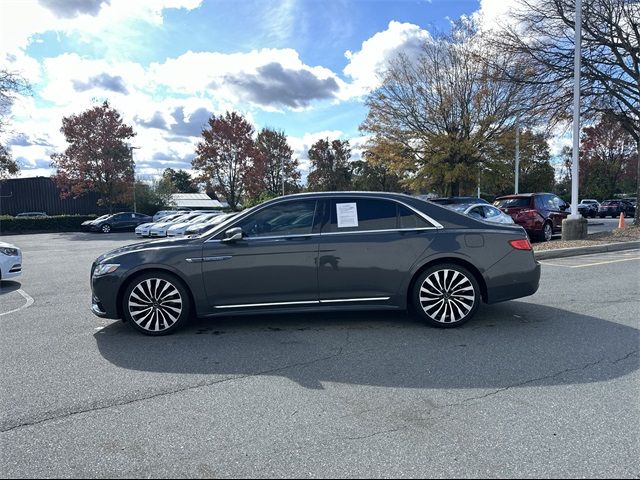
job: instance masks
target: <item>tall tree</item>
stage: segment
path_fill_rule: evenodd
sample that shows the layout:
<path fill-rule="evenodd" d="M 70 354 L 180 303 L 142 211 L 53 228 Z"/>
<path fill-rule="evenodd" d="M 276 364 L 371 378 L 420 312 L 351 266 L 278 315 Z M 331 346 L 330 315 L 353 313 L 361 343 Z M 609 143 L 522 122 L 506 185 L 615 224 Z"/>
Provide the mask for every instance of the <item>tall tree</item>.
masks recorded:
<path fill-rule="evenodd" d="M 5 140 L 4 136 L 7 131 L 7 127 L 11 116 L 11 108 L 16 97 L 20 95 L 25 95 L 31 93 L 31 87 L 28 81 L 20 74 L 3 68 L 0 71 L 0 179 L 6 178 L 17 174 L 19 170 L 19 165 L 12 157 L 10 150 L 5 144 Z"/>
<path fill-rule="evenodd" d="M 95 191 L 100 195 L 99 204 L 107 206 L 111 212 L 116 204 L 131 201 L 134 179 L 134 164 L 127 142 L 136 135 L 132 128 L 123 122 L 120 113 L 105 101 L 102 105 L 91 108 L 79 114 L 63 118 L 61 130 L 69 145 L 64 152 L 51 155 L 52 165 L 56 170 L 54 180 L 61 190 L 61 195 L 77 197 L 88 191 Z"/>
<path fill-rule="evenodd" d="M 178 170 L 177 171 L 171 168 L 166 168 L 163 172 L 161 181 L 166 185 L 166 190 L 168 190 L 172 193 L 196 193 L 199 191 L 193 180 L 187 171 L 182 169 Z"/>
<path fill-rule="evenodd" d="M 640 2 L 633 0 L 590 0 L 582 3 L 581 77 L 582 112 L 588 116 L 596 117 L 604 113 L 614 116 L 635 141 L 636 151 L 640 151 Z M 515 79 L 507 75 L 510 80 L 520 84 L 526 84 L 538 90 L 538 104 L 546 106 L 552 118 L 568 117 L 572 110 L 573 69 L 575 16 L 576 0 L 518 0 L 510 21 L 497 32 L 494 42 L 499 50 L 517 55 L 520 63 L 526 67 L 528 75 Z M 640 224 L 640 209 L 636 209 L 636 224 Z M 640 182 L 636 187 L 636 194 L 640 198 Z M 636 170 L 636 176 L 640 178 L 640 170 Z"/>
<path fill-rule="evenodd" d="M 261 196 L 272 198 L 283 194 L 283 180 L 285 193 L 296 193 L 299 189 L 300 174 L 298 160 L 292 157 L 293 151 L 287 141 L 286 135 L 282 131 L 278 131 L 268 128 L 263 128 L 258 134 L 256 139 L 257 155 L 247 175 L 247 187 L 249 195 L 253 198 L 257 198 Z"/>
<path fill-rule="evenodd" d="M 0 180 L 7 178 L 14 175 L 18 173 L 19 167 L 16 161 L 12 157 L 9 151 L 5 146 L 0 144 Z"/>
<path fill-rule="evenodd" d="M 550 162 L 551 157 L 547 140 L 545 134 L 540 132 L 536 133 L 528 129 L 520 132 L 519 144 L 520 148 L 519 181 L 519 192 L 549 192 L 553 190 L 555 182 L 555 171 Z M 488 194 L 495 196 L 513 193 L 515 178 L 515 129 L 510 129 L 497 138 L 492 147 L 487 149 L 485 160 L 482 165 L 480 182 L 482 191 Z"/>
<path fill-rule="evenodd" d="M 406 171 L 407 163 L 410 167 L 413 159 L 402 145 L 395 143 L 390 143 L 380 138 L 375 138 L 368 142 L 366 149 L 363 153 L 363 160 L 352 162 L 353 183 L 355 190 L 382 191 L 397 192 L 403 190 L 402 181 Z"/>
<path fill-rule="evenodd" d="M 248 171 L 257 155 L 257 150 L 253 138 L 254 128 L 243 116 L 235 112 L 226 112 L 225 115 L 213 116 L 208 121 L 209 127 L 202 131 L 202 139 L 196 147 L 196 156 L 192 162 L 193 168 L 200 172 L 197 180 L 208 184 L 218 193 L 225 198 L 231 209 L 237 210 L 245 190 L 245 177 Z"/>
<path fill-rule="evenodd" d="M 349 190 L 351 183 L 351 169 L 349 164 L 349 160 L 351 156 L 349 141 L 334 140 L 329 142 L 328 138 L 319 140 L 308 150 L 308 156 L 311 162 L 311 168 L 308 178 L 308 189 L 311 191 L 328 191 Z"/>
<path fill-rule="evenodd" d="M 424 43 L 419 59 L 412 59 L 402 54 L 390 63 L 380 88 L 371 93 L 365 101 L 370 111 L 360 128 L 393 143 L 399 143 L 412 153 L 415 160 L 411 182 L 414 190 L 432 189 L 443 195 L 455 195 L 473 191 L 476 185 L 478 167 L 484 156 L 484 151 L 500 134 L 512 127 L 516 119 L 535 114 L 536 110 L 530 107 L 530 96 L 519 85 L 503 81 L 499 75 L 502 70 L 510 69 L 522 75 L 512 57 L 498 52 L 483 42 L 472 23 L 465 21 L 455 26 L 450 34 Z"/>
<path fill-rule="evenodd" d="M 581 140 L 580 171 L 580 189 L 583 196 L 605 199 L 610 198 L 617 193 L 628 193 L 634 189 L 637 181 L 636 175 L 638 158 L 633 137 L 624 129 L 615 116 L 606 115 L 595 125 L 584 129 Z"/>

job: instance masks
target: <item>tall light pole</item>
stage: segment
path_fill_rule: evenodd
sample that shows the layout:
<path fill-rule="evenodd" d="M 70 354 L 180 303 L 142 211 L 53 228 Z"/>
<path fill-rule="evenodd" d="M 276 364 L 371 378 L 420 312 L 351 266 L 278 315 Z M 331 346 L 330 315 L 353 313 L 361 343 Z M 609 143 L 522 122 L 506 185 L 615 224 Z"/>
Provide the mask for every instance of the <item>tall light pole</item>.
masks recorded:
<path fill-rule="evenodd" d="M 573 141 L 572 164 L 571 212 L 570 218 L 575 219 L 580 219 L 577 208 L 578 202 L 579 151 L 580 119 L 580 80 L 581 58 L 581 24 L 582 0 L 576 0 L 575 23 L 575 40 L 574 63 L 573 114 Z"/>
<path fill-rule="evenodd" d="M 128 146 L 131 160 L 132 160 L 133 166 L 133 201 L 134 213 L 137 213 L 136 194 L 136 186 L 135 167 L 135 162 L 133 158 L 133 150 L 136 149 L 140 149 L 140 147 L 130 146 Z"/>
<path fill-rule="evenodd" d="M 588 222 L 578 214 L 578 208 L 579 156 L 580 114 L 580 79 L 581 57 L 581 34 L 582 0 L 576 0 L 575 15 L 574 76 L 573 101 L 573 138 L 572 167 L 571 204 L 571 213 L 566 219 L 562 221 L 562 240 L 572 240 L 583 239 L 587 237 L 588 229 Z"/>
<path fill-rule="evenodd" d="M 514 193 L 517 194 L 519 193 L 519 172 L 520 156 L 519 135 L 520 131 L 519 122 L 519 118 L 516 119 L 515 143 L 515 180 Z"/>

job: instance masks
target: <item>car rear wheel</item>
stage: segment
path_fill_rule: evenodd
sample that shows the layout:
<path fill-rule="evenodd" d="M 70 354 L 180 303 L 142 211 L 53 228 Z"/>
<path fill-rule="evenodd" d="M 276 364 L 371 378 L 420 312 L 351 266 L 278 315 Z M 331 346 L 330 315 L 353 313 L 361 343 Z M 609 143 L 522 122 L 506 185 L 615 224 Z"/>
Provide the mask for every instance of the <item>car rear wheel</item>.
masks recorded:
<path fill-rule="evenodd" d="M 126 289 L 123 298 L 123 310 L 125 318 L 132 327 L 141 332 L 148 335 L 163 335 L 171 333 L 183 326 L 187 321 L 190 315 L 190 305 L 188 293 L 180 281 L 172 275 L 159 272 L 154 272 L 135 278 Z"/>
<path fill-rule="evenodd" d="M 111 229 L 111 226 L 108 224 L 106 224 L 101 227 L 101 231 L 104 233 L 110 233 Z"/>
<path fill-rule="evenodd" d="M 432 267 L 421 273 L 414 284 L 412 291 L 412 303 L 417 315 L 431 325 L 440 328 L 450 328 L 460 326 L 472 318 L 479 306 L 481 299 L 479 285 L 473 274 L 461 266 L 454 264 L 440 264 Z"/>

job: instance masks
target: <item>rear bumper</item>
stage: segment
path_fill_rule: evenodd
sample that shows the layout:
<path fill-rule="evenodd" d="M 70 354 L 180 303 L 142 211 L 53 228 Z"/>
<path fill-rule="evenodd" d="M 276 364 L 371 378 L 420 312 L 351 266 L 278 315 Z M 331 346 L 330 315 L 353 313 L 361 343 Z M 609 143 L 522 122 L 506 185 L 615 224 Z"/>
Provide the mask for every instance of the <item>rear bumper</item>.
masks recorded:
<path fill-rule="evenodd" d="M 485 272 L 485 280 L 487 284 L 487 304 L 495 303 L 525 297 L 534 294 L 538 290 L 541 273 L 541 266 L 535 259 L 532 251 L 514 251 L 498 262 Z"/>

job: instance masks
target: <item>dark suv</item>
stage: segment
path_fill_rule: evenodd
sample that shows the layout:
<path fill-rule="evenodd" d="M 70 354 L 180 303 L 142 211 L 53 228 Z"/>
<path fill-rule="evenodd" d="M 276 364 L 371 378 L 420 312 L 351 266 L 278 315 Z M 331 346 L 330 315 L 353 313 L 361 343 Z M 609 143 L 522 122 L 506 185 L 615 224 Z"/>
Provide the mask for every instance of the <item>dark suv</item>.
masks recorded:
<path fill-rule="evenodd" d="M 551 240 L 553 234 L 561 232 L 563 219 L 567 218 L 569 205 L 556 195 L 549 193 L 529 193 L 497 197 L 493 204 L 512 217 L 515 223 L 521 225 L 532 239 L 547 241 Z"/>
<path fill-rule="evenodd" d="M 601 218 L 605 218 L 606 216 L 610 216 L 613 218 L 618 217 L 622 212 L 627 217 L 633 216 L 635 213 L 635 208 L 631 202 L 624 200 L 614 199 L 606 200 L 601 203 L 598 209 L 598 216 Z"/>

